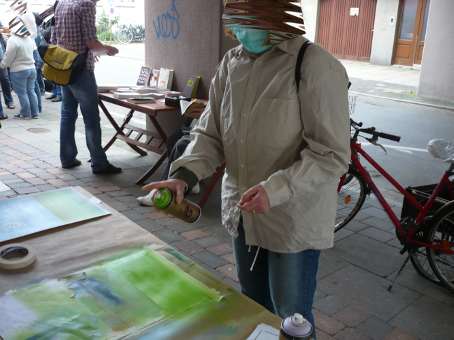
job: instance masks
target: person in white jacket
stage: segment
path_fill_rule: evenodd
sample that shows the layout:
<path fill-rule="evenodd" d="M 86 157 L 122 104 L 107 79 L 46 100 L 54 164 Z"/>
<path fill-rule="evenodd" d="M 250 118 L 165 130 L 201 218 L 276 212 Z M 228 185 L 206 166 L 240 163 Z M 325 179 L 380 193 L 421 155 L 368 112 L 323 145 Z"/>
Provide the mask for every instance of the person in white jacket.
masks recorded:
<path fill-rule="evenodd" d="M 5 54 L 0 64 L 0 68 L 9 68 L 12 85 L 14 90 L 18 96 L 21 108 L 19 114 L 15 115 L 16 118 L 25 119 L 38 118 L 38 100 L 35 91 L 36 74 L 35 63 L 33 53 L 36 48 L 32 35 L 36 32 L 36 28 L 32 18 L 25 14 L 17 18 L 20 23 L 10 28 L 11 35 L 7 43 Z"/>

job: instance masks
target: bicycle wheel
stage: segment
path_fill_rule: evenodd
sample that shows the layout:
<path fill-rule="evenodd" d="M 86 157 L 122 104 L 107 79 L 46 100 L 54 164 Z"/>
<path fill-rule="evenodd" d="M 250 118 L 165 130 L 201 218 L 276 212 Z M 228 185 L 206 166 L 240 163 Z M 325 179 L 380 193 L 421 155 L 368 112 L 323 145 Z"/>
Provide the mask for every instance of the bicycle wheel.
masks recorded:
<path fill-rule="evenodd" d="M 429 241 L 433 244 L 439 245 L 446 250 L 454 251 L 454 204 L 449 204 L 441 209 L 434 219 L 434 224 L 430 230 L 428 236 Z M 428 260 L 435 274 L 438 278 L 450 291 L 454 292 L 454 254 L 449 254 L 445 251 L 435 250 L 428 248 L 427 251 Z"/>
<path fill-rule="evenodd" d="M 355 171 L 349 170 L 340 180 L 344 182 L 340 186 L 338 192 L 338 204 L 335 225 L 335 233 L 341 229 L 352 220 L 359 211 L 364 203 L 366 196 L 366 186 L 363 180 Z"/>
<path fill-rule="evenodd" d="M 417 273 L 426 279 L 436 284 L 440 284 L 440 280 L 438 278 L 435 274 L 429 261 L 427 255 L 425 248 L 419 248 L 410 250 L 409 249 L 410 260 Z"/>
<path fill-rule="evenodd" d="M 133 34 L 130 32 L 123 30 L 116 34 L 116 38 L 119 43 L 123 44 L 127 44 L 133 41 Z"/>

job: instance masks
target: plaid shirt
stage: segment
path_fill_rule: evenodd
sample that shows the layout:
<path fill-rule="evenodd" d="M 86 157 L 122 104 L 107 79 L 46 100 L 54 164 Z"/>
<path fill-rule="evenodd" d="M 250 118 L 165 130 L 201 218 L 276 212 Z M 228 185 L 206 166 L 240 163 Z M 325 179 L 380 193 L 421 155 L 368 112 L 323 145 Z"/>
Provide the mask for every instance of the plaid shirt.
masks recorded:
<path fill-rule="evenodd" d="M 55 44 L 78 53 L 83 53 L 87 51 L 87 45 L 88 41 L 97 40 L 96 31 L 96 0 L 60 0 L 55 10 L 55 25 L 52 31 L 51 43 Z M 89 51 L 87 59 L 87 70 L 94 71 L 94 59 L 93 54 Z"/>

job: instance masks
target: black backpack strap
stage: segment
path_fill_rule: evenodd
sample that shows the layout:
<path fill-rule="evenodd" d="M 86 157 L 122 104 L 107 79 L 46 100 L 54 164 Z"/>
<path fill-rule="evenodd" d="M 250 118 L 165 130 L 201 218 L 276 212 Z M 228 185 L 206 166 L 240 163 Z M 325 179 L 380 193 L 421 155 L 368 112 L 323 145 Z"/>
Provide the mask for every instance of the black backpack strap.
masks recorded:
<path fill-rule="evenodd" d="M 305 53 L 307 48 L 312 44 L 310 41 L 306 41 L 302 46 L 298 54 L 297 59 L 295 70 L 295 80 L 296 82 L 297 92 L 299 91 L 299 87 L 301 79 L 301 68 L 304 58 Z"/>

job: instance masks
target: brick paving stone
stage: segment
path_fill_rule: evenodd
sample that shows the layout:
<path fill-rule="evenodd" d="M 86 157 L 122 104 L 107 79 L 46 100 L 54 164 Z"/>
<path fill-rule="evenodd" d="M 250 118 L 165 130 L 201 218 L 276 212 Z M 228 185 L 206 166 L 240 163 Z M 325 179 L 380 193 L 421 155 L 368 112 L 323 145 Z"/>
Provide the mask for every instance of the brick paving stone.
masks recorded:
<path fill-rule="evenodd" d="M 397 328 L 394 328 L 391 333 L 387 334 L 384 340 L 418 340 L 418 338 L 407 333 Z"/>
<path fill-rule="evenodd" d="M 75 180 L 77 178 L 69 174 L 65 173 L 63 174 L 56 174 L 56 177 L 62 180 L 67 181 Z"/>
<path fill-rule="evenodd" d="M 345 329 L 341 331 L 334 336 L 335 339 L 342 340 L 371 340 L 371 338 L 359 332 L 352 328 L 345 328 Z"/>
<path fill-rule="evenodd" d="M 180 251 L 184 253 L 185 255 L 189 256 L 201 251 L 202 251 L 202 249 L 199 244 L 193 241 L 186 240 L 173 243 L 172 245 Z"/>
<path fill-rule="evenodd" d="M 8 186 L 13 189 L 20 188 L 34 187 L 32 186 L 34 185 L 27 182 L 23 181 L 16 181 L 12 183 L 7 183 Z"/>
<path fill-rule="evenodd" d="M 382 230 L 384 231 L 388 231 L 389 232 L 394 230 L 394 226 L 390 220 L 385 218 L 370 217 L 365 219 L 361 220 L 361 222 L 369 225 Z"/>
<path fill-rule="evenodd" d="M 55 175 L 48 172 L 46 172 L 38 175 L 39 178 L 47 180 L 52 179 L 56 179 L 56 176 Z"/>
<path fill-rule="evenodd" d="M 143 218 L 143 219 L 136 220 L 135 223 L 150 232 L 153 233 L 156 231 L 164 229 L 165 228 L 161 225 L 154 222 L 154 221 L 147 218 Z M 113 207 L 110 203 L 109 205 L 112 207 Z"/>
<path fill-rule="evenodd" d="M 361 333 L 368 336 L 374 340 L 383 340 L 386 336 L 392 332 L 392 328 L 390 325 L 376 317 L 372 317 L 360 324 L 356 329 Z"/>
<path fill-rule="evenodd" d="M 370 226 L 360 221 L 355 217 L 355 218 L 346 225 L 345 224 L 344 228 L 349 230 L 353 232 L 357 232 L 370 227 Z"/>
<path fill-rule="evenodd" d="M 169 243 L 173 243 L 177 242 L 182 241 L 182 239 L 178 234 L 166 229 L 162 229 L 154 232 L 153 233 L 154 235 L 165 242 Z"/>
<path fill-rule="evenodd" d="M 203 248 L 207 248 L 215 246 L 221 244 L 223 241 L 217 238 L 212 236 L 207 236 L 209 237 L 200 238 L 195 241 L 196 242 L 202 246 Z"/>
<path fill-rule="evenodd" d="M 346 308 L 350 303 L 350 302 L 338 295 L 333 295 L 329 294 L 324 297 L 315 301 L 314 306 L 316 308 L 322 312 L 330 316 L 332 316 L 337 313 Z"/>
<path fill-rule="evenodd" d="M 19 195 L 26 194 L 35 193 L 41 191 L 38 188 L 34 187 L 26 187 L 24 188 L 19 188 L 15 189 L 16 193 L 21 194 Z"/>
<path fill-rule="evenodd" d="M 114 185 L 103 185 L 105 186 L 101 186 L 97 188 L 102 192 L 113 192 L 118 191 L 121 189 L 118 186 Z"/>
<path fill-rule="evenodd" d="M 369 227 L 369 228 L 363 230 L 358 233 L 365 236 L 366 236 L 381 242 L 387 242 L 395 238 L 396 237 L 392 234 L 373 227 Z"/>
<path fill-rule="evenodd" d="M 314 315 L 316 322 L 316 327 L 320 329 L 324 332 L 332 336 L 336 334 L 346 327 L 345 326 L 342 322 L 341 322 L 332 317 L 329 316 L 315 309 L 314 311 Z"/>
<path fill-rule="evenodd" d="M 350 236 L 354 234 L 353 232 L 345 228 L 342 228 L 341 230 L 335 233 L 335 242 L 337 242 L 349 237 Z"/>
<path fill-rule="evenodd" d="M 227 263 L 224 258 L 215 255 L 207 251 L 200 251 L 202 252 L 195 253 L 192 257 L 206 265 L 210 268 L 214 269 L 224 265 Z"/>
<path fill-rule="evenodd" d="M 52 190 L 56 189 L 56 187 L 48 184 L 44 184 L 42 185 L 36 185 L 35 188 L 36 188 L 41 192 Z"/>
<path fill-rule="evenodd" d="M 226 264 L 215 269 L 218 271 L 223 274 L 227 277 L 234 281 L 238 281 L 237 273 L 234 265 L 230 264 Z"/>
<path fill-rule="evenodd" d="M 48 179 L 47 182 L 48 183 L 51 185 L 58 187 L 65 186 L 66 184 L 63 180 L 59 179 Z"/>
<path fill-rule="evenodd" d="M 15 191 L 11 190 L 6 191 L 0 192 L 0 197 L 2 198 L 11 197 L 9 196 L 14 196 L 16 194 Z"/>
<path fill-rule="evenodd" d="M 349 306 L 335 314 L 334 313 L 334 318 L 335 318 L 340 321 L 346 325 L 350 327 L 355 327 L 366 320 L 370 317 L 369 313 L 363 309 L 361 309 L 356 306 Z"/>
<path fill-rule="evenodd" d="M 317 340 L 334 340 L 334 338 L 329 335 L 318 329 L 317 330 Z"/>
<path fill-rule="evenodd" d="M 47 184 L 47 182 L 40 178 L 31 178 L 27 179 L 27 182 L 34 185 L 38 185 Z"/>
<path fill-rule="evenodd" d="M 231 243 L 222 243 L 208 248 L 207 250 L 211 252 L 216 255 L 222 255 L 229 254 L 232 252 L 232 248 Z"/>
<path fill-rule="evenodd" d="M 233 253 L 232 251 L 232 253 L 226 254 L 221 257 L 224 258 L 227 262 L 231 263 L 235 263 L 235 259 Z"/>
<path fill-rule="evenodd" d="M 196 229 L 194 230 L 188 231 L 181 234 L 181 236 L 188 240 L 193 240 L 209 236 L 209 234 L 203 229 Z"/>

